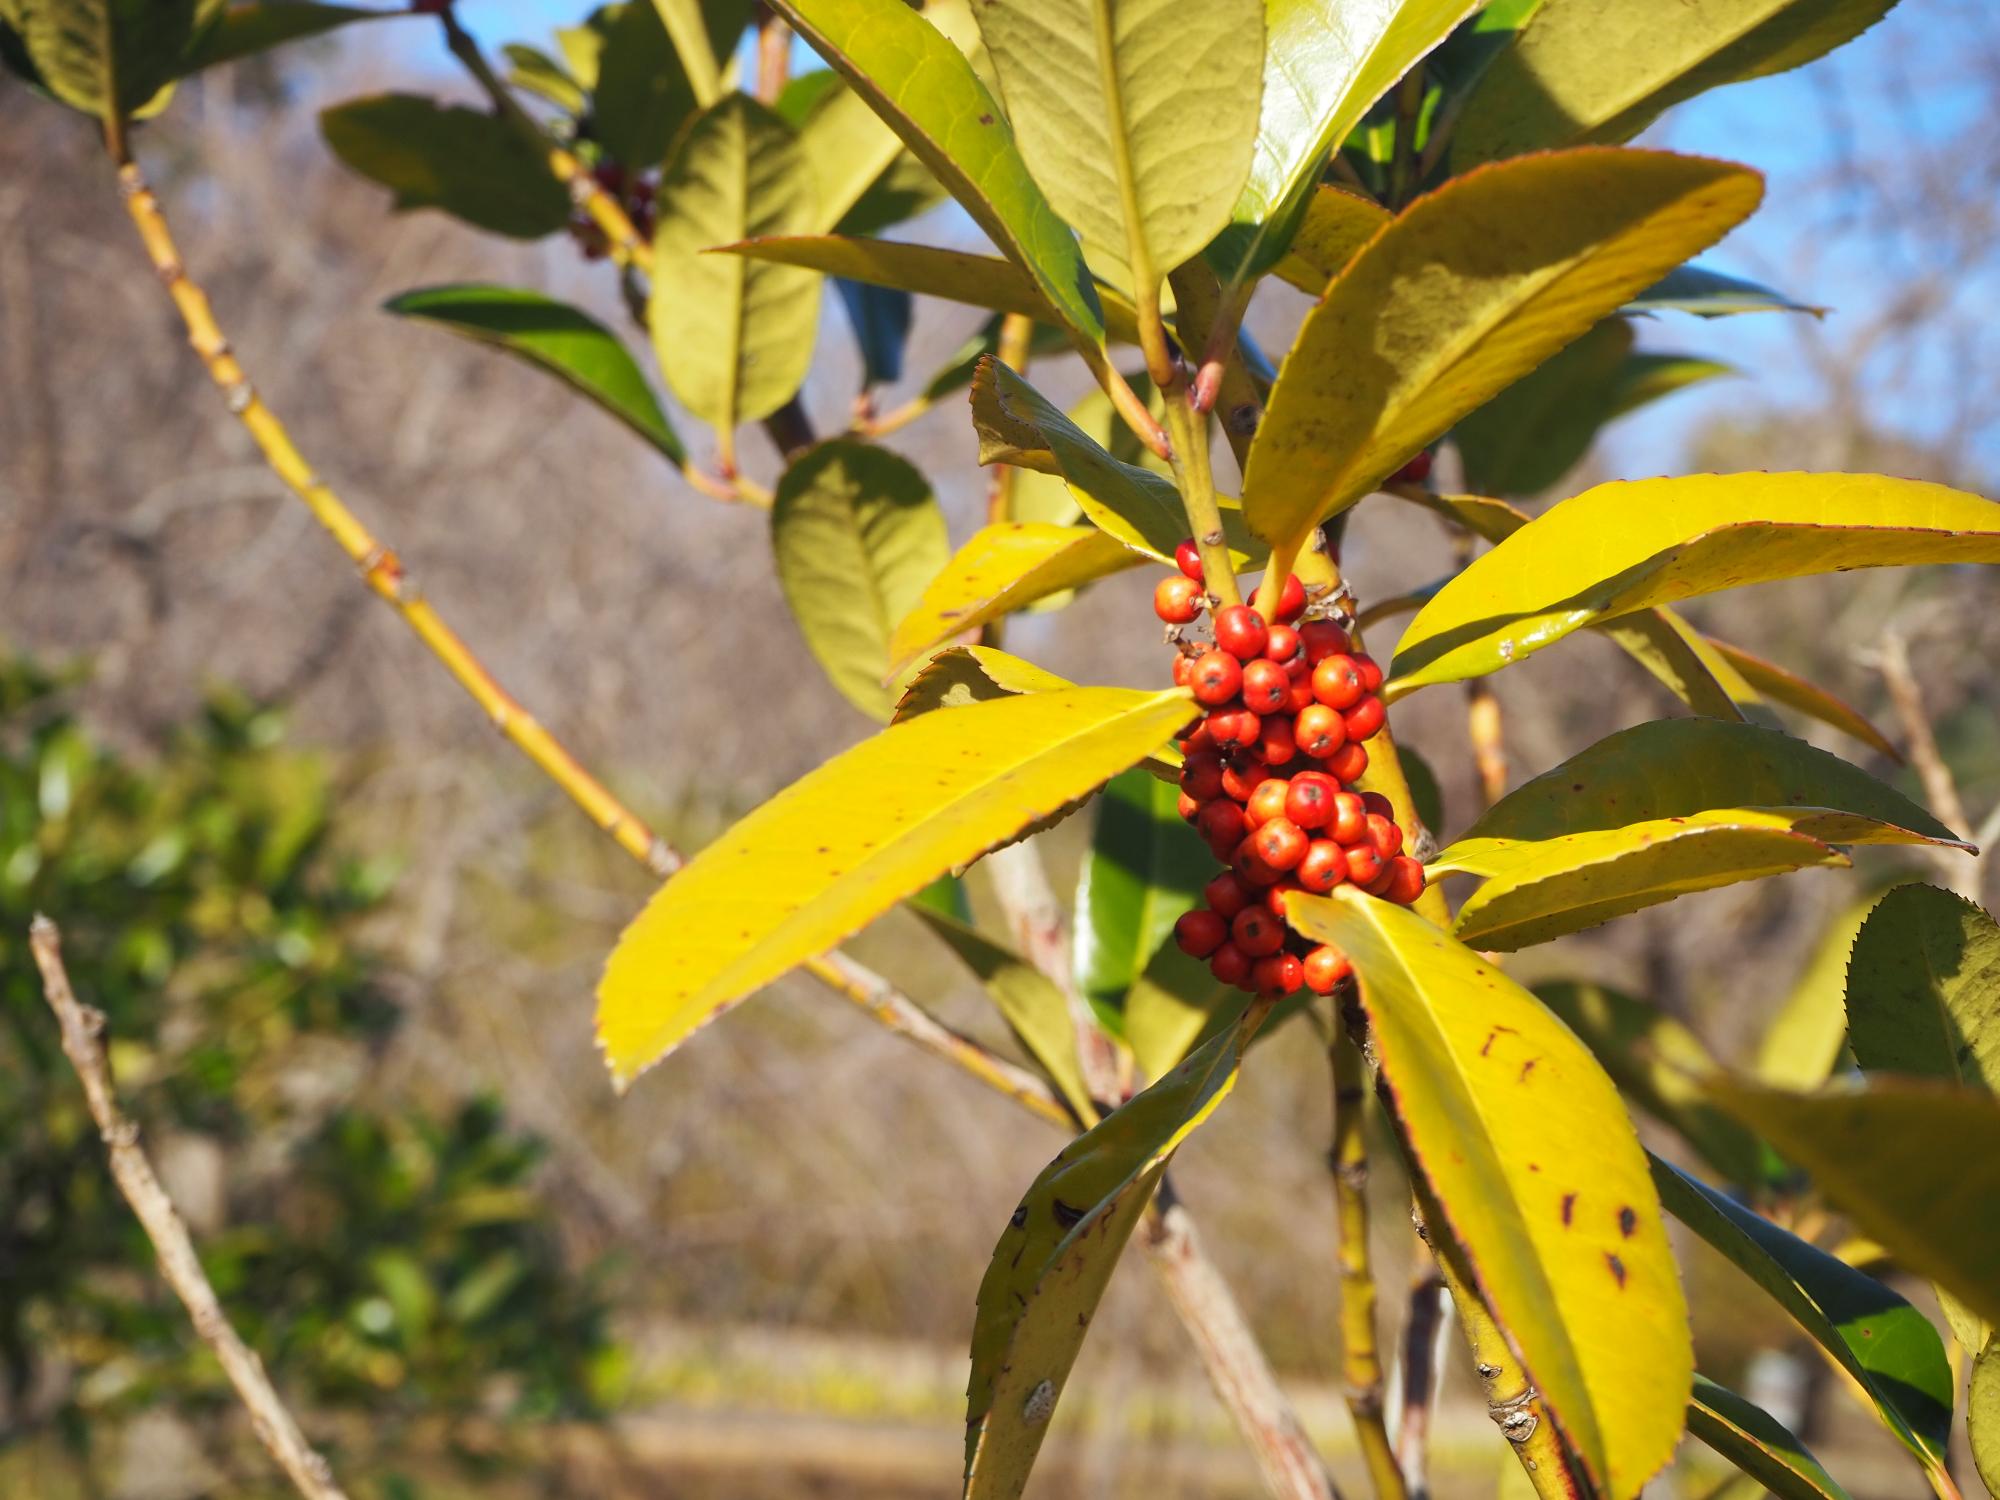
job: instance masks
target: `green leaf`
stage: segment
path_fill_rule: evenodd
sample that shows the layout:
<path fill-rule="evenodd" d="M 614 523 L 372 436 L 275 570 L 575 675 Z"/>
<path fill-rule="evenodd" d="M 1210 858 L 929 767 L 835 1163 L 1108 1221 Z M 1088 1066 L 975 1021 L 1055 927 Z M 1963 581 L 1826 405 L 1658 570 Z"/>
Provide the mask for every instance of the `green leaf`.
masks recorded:
<path fill-rule="evenodd" d="M 142 111 L 182 70 L 182 57 L 192 38 L 196 11 L 194 0 L 21 0 L 11 22 L 46 90 L 61 102 L 100 119 L 128 118 Z"/>
<path fill-rule="evenodd" d="M 1471 563 L 1424 607 L 1402 636 L 1385 696 L 1393 699 L 1424 685 L 1491 673 L 1595 621 L 1744 584 L 1851 569 L 1942 562 L 2000 562 L 2000 505 L 1936 484 L 1871 475 L 1747 473 L 1609 483 L 1560 502 Z"/>
<path fill-rule="evenodd" d="M 1689 1431 L 1745 1473 L 1751 1475 L 1781 1500 L 1850 1500 L 1845 1490 L 1835 1482 L 1806 1447 L 1788 1429 L 1750 1401 L 1697 1373 L 1688 1415 Z"/>
<path fill-rule="evenodd" d="M 1656 609 L 1619 617 L 1594 626 L 1699 715 L 1738 721 L 1745 717 L 1739 704 L 1757 698 L 1712 644 L 1673 610 Z"/>
<path fill-rule="evenodd" d="M 1343 887 L 1331 899 L 1294 894 L 1286 900 L 1291 926 L 1309 937 L 1341 947 L 1354 964 L 1386 1095 L 1478 1281 L 1565 1436 L 1600 1487 L 1630 1497 L 1667 1462 L 1681 1434 L 1692 1373 L 1692 1348 L 1681 1289 L 1645 1156 L 1611 1082 L 1581 1042 L 1539 1002 L 1485 960 L 1414 913 Z"/>
<path fill-rule="evenodd" d="M 608 26 L 599 60 L 599 75 L 592 97 L 591 130 L 613 159 L 633 171 L 661 164 L 670 144 L 698 109 L 696 91 L 669 38 L 658 6 L 645 0 L 626 0 Z"/>
<path fill-rule="evenodd" d="M 1931 1322 L 1895 1292 L 1658 1158 L 1652 1160 L 1653 1176 L 1667 1210 L 1765 1290 L 1804 1330 L 1853 1377 L 1891 1431 L 1928 1463 L 1942 1458 L 1949 1437 L 1954 1384 L 1941 1340 Z"/>
<path fill-rule="evenodd" d="M 1710 1095 L 1811 1175 L 1821 1192 L 1886 1249 L 1902 1268 L 1935 1281 L 1990 1324 L 2000 1323 L 2000 1101 L 1987 1093 L 1879 1075 L 1863 1086 L 1802 1095 L 1720 1079 L 1710 1081 Z"/>
<path fill-rule="evenodd" d="M 309 0 L 255 0 L 250 4 L 227 7 L 200 34 L 180 64 L 179 73 L 189 75 L 206 68 L 260 54 L 291 42 L 322 35 L 356 22 L 397 17 L 413 12 L 319 3 Z"/>
<path fill-rule="evenodd" d="M 1243 1043 L 1241 1028 L 1231 1028 L 1066 1147 L 1031 1185 L 997 1243 L 979 1292 L 968 1391 L 966 1497 L 1020 1496 L 1074 1361 L 1112 1271 L 1178 1145 L 1213 1112 L 1237 1081 Z"/>
<path fill-rule="evenodd" d="M 509 124 L 489 114 L 410 94 L 386 93 L 355 99 L 321 112 L 320 127 L 330 148 L 350 169 L 392 190 L 395 211 L 436 207 L 481 229 L 516 238 L 533 239 L 557 232 L 569 222 L 570 199 L 538 150 Z"/>
<path fill-rule="evenodd" d="M 714 104 L 723 92 L 719 65 L 731 56 L 754 8 L 748 0 L 653 0 L 653 8 L 657 11 L 691 88 L 695 103 L 704 109 Z M 641 6 L 645 0 L 629 0 Z"/>
<path fill-rule="evenodd" d="M 1711 638 L 1709 643 L 1755 698 L 1741 701 L 1768 701 L 1794 710 L 1855 737 L 1900 764 L 1904 758 L 1897 748 L 1872 722 L 1845 701 L 1784 668 L 1739 647 Z"/>
<path fill-rule="evenodd" d="M 1585 149 L 1515 161 L 1454 181 L 1414 203 L 1355 256 L 1308 315 L 1280 373 L 1251 450 L 1245 484 L 1245 511 L 1254 532 L 1277 546 L 1298 545 L 1314 525 L 1351 505 L 1454 424 L 1748 215 L 1762 194 L 1756 174 L 1727 164 L 1650 152 Z"/>
<path fill-rule="evenodd" d="M 1392 214 L 1373 200 L 1343 188 L 1321 184 L 1303 208 L 1301 221 L 1291 239 L 1285 255 L 1275 268 L 1277 276 L 1309 295 L 1317 298 L 1369 240 L 1391 221 Z"/>
<path fill-rule="evenodd" d="M 1395 751 L 1404 776 L 1409 785 L 1412 802 L 1421 820 L 1428 829 L 1437 830 L 1444 826 L 1444 810 L 1441 789 L 1434 772 L 1426 760 L 1412 748 L 1399 743 Z"/>
<path fill-rule="evenodd" d="M 1115 1026 L 1146 1078 L 1161 1078 L 1185 1059 L 1191 1049 L 1222 1026 L 1233 1024 L 1248 1002 L 1242 991 L 1216 980 L 1205 961 L 1192 958 L 1169 941 L 1158 949 L 1112 1013 Z M 1261 1036 L 1276 1030 L 1277 1012 Z"/>
<path fill-rule="evenodd" d="M 1799 303 L 1782 293 L 1760 284 L 1690 263 L 1677 268 L 1626 304 L 1625 312 L 1679 311 L 1710 319 L 1757 311 L 1789 311 L 1823 318 L 1828 308 Z"/>
<path fill-rule="evenodd" d="M 1613 143 L 1633 138 L 1668 107 L 1719 85 L 1789 71 L 1851 40 L 1886 14 L 1896 0 L 1700 0 L 1664 8 L 1650 0 L 1544 0 L 1507 49 L 1490 63 L 1459 118 L 1450 153 L 1456 170 L 1502 157 L 1580 143 Z"/>
<path fill-rule="evenodd" d="M 1171 0 L 979 0 L 975 12 L 1024 158 L 1055 209 L 1079 234 L 1093 258 L 1128 265 L 1141 300 L 1155 296 L 1164 275 L 1200 252 L 1226 222 L 1248 175 L 1256 135 L 1264 49 L 1264 9 L 1259 0 L 1208 0 L 1194 7 Z"/>
<path fill-rule="evenodd" d="M 517 43 L 508 43 L 501 50 L 510 63 L 508 82 L 513 86 L 537 95 L 570 116 L 580 115 L 587 107 L 583 89 L 567 68 L 537 48 Z"/>
<path fill-rule="evenodd" d="M 1182 691 L 1148 694 L 1110 688 L 1079 688 L 1010 698 L 912 718 L 835 757 L 733 826 L 665 884 L 623 934 L 599 986 L 598 1035 L 614 1077 L 623 1085 L 727 1008 L 796 965 L 831 948 L 897 902 L 1078 798 L 1156 748 L 1187 720 L 1192 700 Z"/>
<path fill-rule="evenodd" d="M 1081 868 L 1075 902 L 1074 971 L 1079 989 L 1096 1004 L 1114 1005 L 1141 975 L 1170 936 L 1177 918 L 1198 902 L 1201 888 L 1214 873 L 1214 863 L 1200 837 L 1177 813 L 1178 788 L 1138 769 L 1111 779 L 1100 796 L 1092 845 Z"/>
<path fill-rule="evenodd" d="M 399 295 L 384 304 L 385 309 L 400 316 L 434 324 L 471 339 L 494 346 L 549 371 L 617 418 L 677 465 L 685 461 L 685 451 L 640 370 L 621 340 L 584 312 L 529 290 L 482 284 L 463 284 L 420 289 Z"/>
<path fill-rule="evenodd" d="M 1976 1470 L 1991 1495 L 2000 1493 L 2000 1342 L 1990 1341 L 1974 1362 L 1967 1399 L 1967 1434 Z"/>
<path fill-rule="evenodd" d="M 716 248 L 735 254 L 775 263 L 805 267 L 831 275 L 977 306 L 1003 313 L 1021 313 L 1053 326 L 1062 318 L 1035 283 L 1014 264 L 994 257 L 903 242 L 836 235 L 818 235 L 758 239 Z M 1105 289 L 1100 316 L 1113 338 L 1136 341 L 1136 318 L 1128 301 Z"/>
<path fill-rule="evenodd" d="M 1018 1039 L 1081 1118 L 1091 1120 L 1096 1113 L 1077 1058 L 1075 1029 L 1065 995 L 1039 970 L 1005 946 L 990 939 L 968 923 L 932 909 L 915 907 L 915 912 L 981 982 Z"/>
<path fill-rule="evenodd" d="M 1739 722 L 1691 718 L 1649 722 L 1613 735 L 1504 797 L 1431 864 L 1432 876 L 1461 872 L 1486 876 L 1486 883 L 1462 907 L 1454 930 L 1464 939 L 1503 949 L 1524 946 L 1694 891 L 1819 863 L 1846 863 L 1826 845 L 1865 843 L 1961 843 L 1948 829 L 1898 792 L 1838 758 L 1776 730 Z"/>
<path fill-rule="evenodd" d="M 1849 1044 L 1863 1070 L 1922 1076 L 2000 1094 L 2000 926 L 1979 906 L 1946 890 L 1914 883 L 1893 889 L 1877 903 L 1859 929 L 1848 968 L 1846 998 Z"/>
<path fill-rule="evenodd" d="M 856 440 L 832 438 L 795 459 L 777 485 L 772 512 L 772 538 L 780 584 L 808 646 L 837 688 L 862 712 L 886 722 L 896 697 L 888 685 L 890 636 L 951 554 L 945 523 L 924 477 L 900 455 Z"/>
<path fill-rule="evenodd" d="M 1104 323 L 1080 249 L 1031 177 L 998 106 L 956 47 L 901 0 L 773 0 L 773 7 L 868 102 L 955 197 L 997 247 L 1030 276 L 1059 319 L 1087 345 L 1101 344 Z"/>
<path fill-rule="evenodd" d="M 691 412 L 723 433 L 776 411 L 797 391 L 809 367 L 817 323 L 820 278 L 802 270 L 703 251 L 753 235 L 792 233 L 810 224 L 817 209 L 809 166 L 790 127 L 764 106 L 742 94 L 730 94 L 700 114 L 680 139 L 660 181 L 649 318 L 654 348 L 673 392 Z"/>
<path fill-rule="evenodd" d="M 1050 596 L 1142 564 L 1147 559 L 1093 526 L 1072 527 L 1022 521 L 991 525 L 974 534 L 934 578 L 910 613 L 898 624 L 891 642 L 892 669 L 898 670 L 938 644 Z"/>
<path fill-rule="evenodd" d="M 1713 1069 L 1713 1059 L 1694 1033 L 1653 1005 L 1602 985 L 1577 982 L 1559 982 L 1534 985 L 1532 992 L 1574 1031 L 1588 1046 L 1626 1096 L 1659 1121 L 1673 1128 L 1730 1182 L 1759 1183 L 1769 1176 L 1770 1157 L 1756 1137 L 1707 1101 L 1693 1078 Z"/>
<path fill-rule="evenodd" d="M 1265 6 L 1268 31 L 1263 68 L 1263 92 L 1250 171 L 1227 226 L 1210 256 L 1226 280 L 1244 280 L 1269 270 L 1283 251 L 1333 152 L 1375 102 L 1479 4 L 1477 0 L 1272 0 Z"/>
<path fill-rule="evenodd" d="M 1834 916 L 1816 941 L 1813 951 L 1761 1036 L 1750 1071 L 1762 1082 L 1783 1088 L 1814 1089 L 1828 1081 L 1846 1046 L 1844 987 L 1852 944 L 1873 902 L 1872 898 L 1854 903 Z"/>
<path fill-rule="evenodd" d="M 808 75 L 830 79 L 834 83 L 799 124 L 801 142 L 819 189 L 819 212 L 810 229 L 816 233 L 831 232 L 904 152 L 903 142 L 858 93 L 840 84 L 837 74 Z"/>

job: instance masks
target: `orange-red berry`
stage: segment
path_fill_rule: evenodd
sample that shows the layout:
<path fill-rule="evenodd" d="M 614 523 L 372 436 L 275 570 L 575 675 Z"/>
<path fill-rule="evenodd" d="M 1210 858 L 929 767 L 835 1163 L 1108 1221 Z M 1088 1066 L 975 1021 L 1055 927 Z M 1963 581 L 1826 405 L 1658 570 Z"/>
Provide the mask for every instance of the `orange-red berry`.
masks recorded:
<path fill-rule="evenodd" d="M 1286 711 L 1295 716 L 1308 708 L 1318 705 L 1313 692 L 1309 669 L 1302 668 L 1291 680 L 1286 707 Z"/>
<path fill-rule="evenodd" d="M 1353 653 L 1353 659 L 1360 670 L 1365 690 L 1372 693 L 1380 688 L 1384 679 L 1382 670 L 1372 657 L 1364 653 Z"/>
<path fill-rule="evenodd" d="M 1390 819 L 1370 813 L 1366 819 L 1366 838 L 1386 862 L 1401 852 L 1403 841 L 1402 830 Z"/>
<path fill-rule="evenodd" d="M 1276 952 L 1284 945 L 1285 931 L 1284 925 L 1260 904 L 1244 908 L 1230 923 L 1230 941 L 1244 953 L 1253 957 L 1260 957 Z"/>
<path fill-rule="evenodd" d="M 1282 922 L 1286 916 L 1284 901 L 1286 894 L 1303 889 L 1295 879 L 1286 878 L 1270 888 L 1264 895 L 1264 905 L 1271 914 Z"/>
<path fill-rule="evenodd" d="M 1362 745 L 1348 741 L 1326 759 L 1327 770 L 1344 783 L 1351 784 L 1365 772 L 1369 762 L 1368 754 Z"/>
<path fill-rule="evenodd" d="M 1409 855 L 1398 855 L 1392 866 L 1392 876 L 1386 891 L 1388 899 L 1404 905 L 1410 905 L 1423 894 L 1426 883 L 1426 875 L 1423 865 Z"/>
<path fill-rule="evenodd" d="M 1189 683 L 1197 701 L 1212 707 L 1228 703 L 1237 696 L 1242 681 L 1242 666 L 1234 657 L 1222 650 L 1209 650 L 1196 659 L 1189 671 Z"/>
<path fill-rule="evenodd" d="M 1286 622 L 1294 620 L 1303 613 L 1307 602 L 1307 598 L 1303 583 L 1296 574 L 1289 574 L 1282 589 L 1277 611 L 1277 620 Z"/>
<path fill-rule="evenodd" d="M 1239 803 L 1247 804 L 1256 789 L 1274 775 L 1267 764 L 1246 761 L 1241 763 L 1225 763 L 1222 775 L 1223 793 Z"/>
<path fill-rule="evenodd" d="M 1176 549 L 1175 560 L 1177 567 L 1186 578 L 1198 584 L 1205 582 L 1205 571 L 1198 544 L 1190 537 L 1180 542 Z"/>
<path fill-rule="evenodd" d="M 1237 847 L 1231 857 L 1231 871 L 1247 884 L 1261 891 L 1277 883 L 1285 873 L 1266 863 L 1257 852 L 1247 836 Z"/>
<path fill-rule="evenodd" d="M 1262 617 L 1250 606 L 1238 604 L 1218 610 L 1214 618 L 1215 639 L 1219 648 L 1244 661 L 1261 656 L 1268 642 L 1268 627 Z"/>
<path fill-rule="evenodd" d="M 1294 733 L 1298 752 L 1316 759 L 1326 759 L 1342 749 L 1346 743 L 1345 728 L 1339 714 L 1333 709 L 1316 702 L 1298 712 L 1294 722 Z"/>
<path fill-rule="evenodd" d="M 1388 864 L 1370 843 L 1363 842 L 1345 848 L 1347 867 L 1347 879 L 1357 886 L 1367 887 L 1380 877 Z"/>
<path fill-rule="evenodd" d="M 1155 613 L 1164 621 L 1171 624 L 1188 624 L 1200 615 L 1202 598 L 1201 586 L 1190 578 L 1174 576 L 1162 580 L 1155 589 L 1154 602 Z"/>
<path fill-rule="evenodd" d="M 1295 870 L 1295 876 L 1303 888 L 1316 894 L 1326 894 L 1348 877 L 1348 863 L 1346 851 L 1332 839 L 1322 838 L 1312 840 Z"/>
<path fill-rule="evenodd" d="M 1275 818 L 1284 818 L 1289 783 L 1285 778 L 1274 777 L 1257 785 L 1245 807 L 1245 815 L 1250 828 L 1255 829 Z"/>
<path fill-rule="evenodd" d="M 1273 714 L 1283 708 L 1288 701 L 1291 683 L 1282 666 L 1269 660 L 1260 658 L 1248 662 L 1241 669 L 1241 691 L 1245 706 L 1260 715 Z"/>
<path fill-rule="evenodd" d="M 1303 829 L 1312 830 L 1324 828 L 1334 815 L 1335 799 L 1339 791 L 1337 783 L 1323 772 L 1307 771 L 1289 779 L 1285 815 Z"/>
<path fill-rule="evenodd" d="M 1294 868 L 1304 856 L 1309 842 L 1306 833 L 1287 818 L 1277 816 L 1257 824 L 1251 837 L 1252 846 L 1259 858 L 1274 870 L 1285 871 Z"/>
<path fill-rule="evenodd" d="M 1343 845 L 1358 843 L 1366 836 L 1368 808 L 1366 795 L 1342 790 L 1335 795 L 1333 816 L 1326 826 L 1330 836 Z"/>
<path fill-rule="evenodd" d="M 1288 624 L 1277 624 L 1269 627 L 1265 652 L 1266 658 L 1290 670 L 1295 665 L 1304 665 L 1303 651 L 1298 631 Z"/>
<path fill-rule="evenodd" d="M 1185 912 L 1176 922 L 1174 930 L 1175 939 L 1182 951 L 1195 958 L 1209 958 L 1228 937 L 1228 923 L 1215 911 L 1195 909 Z"/>
<path fill-rule="evenodd" d="M 1192 659 L 1184 655 L 1177 654 L 1174 659 L 1172 670 L 1172 678 L 1175 686 L 1186 686 L 1189 681 L 1192 663 Z"/>
<path fill-rule="evenodd" d="M 1319 702 L 1339 712 L 1345 712 L 1361 699 L 1365 691 L 1359 669 L 1351 657 L 1337 653 L 1324 659 L 1315 666 L 1312 679 L 1315 696 Z"/>
<path fill-rule="evenodd" d="M 1241 985 L 1248 977 L 1251 967 L 1251 959 L 1232 942 L 1224 942 L 1209 956 L 1211 974 L 1220 982 L 1227 985 Z"/>
<path fill-rule="evenodd" d="M 1201 810 L 1204 804 L 1202 800 L 1198 799 L 1184 791 L 1179 794 L 1177 806 L 1178 814 L 1184 821 L 1193 822 Z"/>
<path fill-rule="evenodd" d="M 1352 965 L 1343 951 L 1330 945 L 1316 947 L 1303 958 L 1303 983 L 1317 994 L 1331 994 L 1352 972 Z"/>
<path fill-rule="evenodd" d="M 1262 998 L 1273 999 L 1280 998 L 1297 990 L 1303 982 L 1303 967 L 1300 959 L 1290 953 L 1278 952 L 1260 959 L 1253 965 L 1251 979 L 1256 992 Z"/>
<path fill-rule="evenodd" d="M 1211 713 L 1206 722 L 1211 736 L 1216 745 L 1223 748 L 1244 747 L 1256 743 L 1261 733 L 1261 724 L 1257 715 L 1241 708 L 1232 708 Z"/>
<path fill-rule="evenodd" d="M 1281 714 L 1264 719 L 1257 752 L 1268 766 L 1282 766 L 1294 759 L 1297 754 L 1296 739 L 1292 721 Z"/>
<path fill-rule="evenodd" d="M 1373 694 L 1367 694 L 1343 714 L 1343 722 L 1349 741 L 1362 741 L 1373 737 L 1383 726 L 1386 715 L 1382 700 Z"/>

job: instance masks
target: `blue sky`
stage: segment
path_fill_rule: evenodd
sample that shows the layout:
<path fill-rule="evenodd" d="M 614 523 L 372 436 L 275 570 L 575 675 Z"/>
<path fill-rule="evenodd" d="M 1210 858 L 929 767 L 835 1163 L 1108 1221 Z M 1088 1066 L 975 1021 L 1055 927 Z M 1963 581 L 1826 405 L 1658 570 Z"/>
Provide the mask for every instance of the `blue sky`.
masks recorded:
<path fill-rule="evenodd" d="M 1641 346 L 1709 355 L 1735 364 L 1747 377 L 1700 387 L 1614 427 L 1599 455 L 1617 473 L 1634 476 L 1684 468 L 1688 436 L 1719 415 L 1813 411 L 1828 395 L 1807 345 L 1841 349 L 1921 279 L 1953 266 L 1951 289 L 1928 309 L 1938 336 L 1890 339 L 1854 365 L 1873 423 L 1927 445 L 1964 420 L 1963 392 L 2000 393 L 2000 340 L 1986 335 L 1989 311 L 2000 294 L 2000 239 L 1974 226 L 1961 235 L 1939 234 L 1923 195 L 1953 188 L 1903 170 L 1902 158 L 1922 159 L 1935 178 L 1939 154 L 1964 141 L 1963 190 L 1990 202 L 1997 198 L 1996 150 L 1978 131 L 1981 115 L 2000 94 L 2000 9 L 1986 0 L 1904 0 L 1881 23 L 1849 46 L 1802 70 L 1711 92 L 1672 111 L 1646 138 L 1647 142 L 1747 162 L 1768 174 L 1764 209 L 1703 262 L 1766 281 L 1799 299 L 1834 310 L 1818 329 L 1792 316 L 1763 314 L 1708 322 L 1669 316 L 1641 329 Z M 489 46 L 510 39 L 539 40 L 587 10 L 584 0 L 474 0 L 461 11 Z M 2000 427 L 1988 422 L 1963 437 L 1973 483 L 2000 473 Z M 1978 416 L 1996 408 L 1974 400 Z"/>

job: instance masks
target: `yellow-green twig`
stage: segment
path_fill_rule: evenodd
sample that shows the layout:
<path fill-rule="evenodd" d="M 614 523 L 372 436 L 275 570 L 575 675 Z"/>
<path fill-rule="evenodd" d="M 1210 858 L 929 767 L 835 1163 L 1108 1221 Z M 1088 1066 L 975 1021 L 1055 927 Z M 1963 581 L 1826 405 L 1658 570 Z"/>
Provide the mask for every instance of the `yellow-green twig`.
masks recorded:
<path fill-rule="evenodd" d="M 1336 1202 L 1343 1396 L 1356 1429 L 1357 1439 L 1378 1500 L 1405 1500 L 1406 1486 L 1384 1420 L 1383 1377 L 1377 1334 L 1377 1288 L 1369 1246 L 1368 1157 L 1364 1126 L 1368 1093 L 1365 1061 L 1346 1025 L 1336 1024 L 1329 1050 L 1333 1088 L 1333 1143 L 1330 1157 Z"/>

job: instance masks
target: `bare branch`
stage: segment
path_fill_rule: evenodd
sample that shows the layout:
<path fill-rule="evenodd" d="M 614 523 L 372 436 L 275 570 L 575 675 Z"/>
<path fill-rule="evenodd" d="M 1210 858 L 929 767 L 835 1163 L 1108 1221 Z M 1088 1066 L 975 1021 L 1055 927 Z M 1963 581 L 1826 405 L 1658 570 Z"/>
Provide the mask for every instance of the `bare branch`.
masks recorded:
<path fill-rule="evenodd" d="M 43 982 L 44 994 L 59 1023 L 62 1048 L 82 1084 L 89 1110 L 105 1143 L 112 1176 L 156 1251 L 162 1274 L 189 1312 L 197 1337 L 214 1354 L 249 1413 L 255 1435 L 306 1500 L 346 1500 L 323 1456 L 311 1447 L 273 1387 L 257 1354 L 247 1347 L 228 1320 L 204 1272 L 184 1222 L 158 1180 L 140 1144 L 139 1130 L 118 1107 L 102 1042 L 104 1014 L 79 1002 L 65 970 L 57 924 L 38 914 L 30 927 L 30 945 Z"/>
<path fill-rule="evenodd" d="M 1883 634 L 1879 648 L 1868 654 L 1867 660 L 1882 676 L 1907 744 L 1909 764 L 1916 770 L 1932 812 L 1956 833 L 1964 834 L 1971 823 L 1952 773 L 1939 748 L 1909 655 L 1907 639 L 1901 627 L 1892 624 Z M 1960 850 L 1943 848 L 1929 850 L 1941 878 L 1950 889 L 1976 904 L 1979 900 L 1983 860 L 1966 858 Z"/>
<path fill-rule="evenodd" d="M 1398 1372 L 1401 1388 L 1394 1448 L 1411 1500 L 1429 1500 L 1428 1465 L 1430 1424 L 1437 1397 L 1441 1347 L 1448 1330 L 1452 1309 L 1437 1268 L 1420 1256 L 1411 1283 Z"/>

